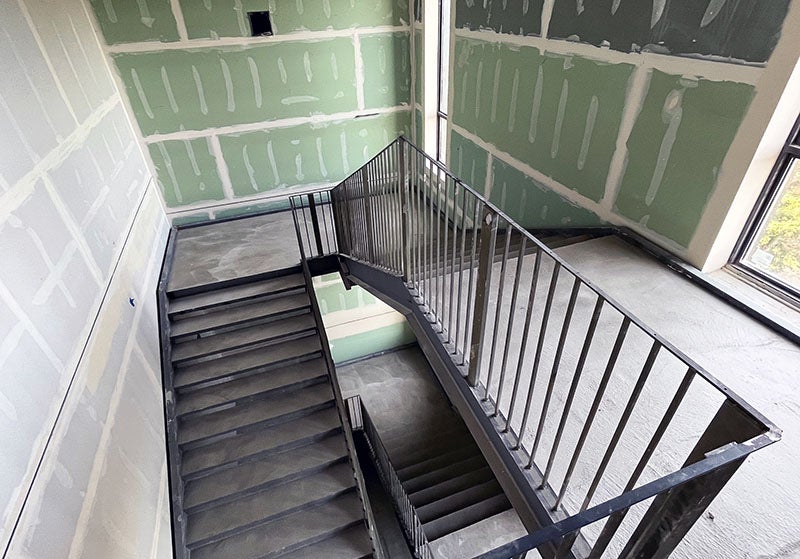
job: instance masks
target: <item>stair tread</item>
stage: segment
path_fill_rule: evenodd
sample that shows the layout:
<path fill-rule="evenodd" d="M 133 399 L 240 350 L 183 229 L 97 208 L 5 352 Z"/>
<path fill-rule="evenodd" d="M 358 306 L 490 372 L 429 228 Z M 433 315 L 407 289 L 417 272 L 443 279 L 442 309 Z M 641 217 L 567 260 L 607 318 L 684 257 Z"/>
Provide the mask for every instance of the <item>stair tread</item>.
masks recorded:
<path fill-rule="evenodd" d="M 304 338 L 287 341 L 273 346 L 256 348 L 213 360 L 185 366 L 180 366 L 176 369 L 174 377 L 174 386 L 178 389 L 192 385 L 240 373 L 263 370 L 284 362 L 305 357 L 317 353 L 322 349 L 317 336 L 309 336 Z"/>
<path fill-rule="evenodd" d="M 426 523 L 461 509 L 504 492 L 495 478 L 481 484 L 470 487 L 418 508 L 416 510 L 421 522 Z"/>
<path fill-rule="evenodd" d="M 290 414 L 333 403 L 334 397 L 330 383 L 321 383 L 289 392 L 265 396 L 260 399 L 231 407 L 205 415 L 191 417 L 181 421 L 178 431 L 178 443 L 182 445 L 218 435 L 230 432 L 277 419 Z M 285 429 L 293 429 L 291 423 L 284 426 Z"/>
<path fill-rule="evenodd" d="M 178 298 L 170 301 L 168 314 L 173 315 L 201 309 L 208 308 L 227 303 L 267 295 L 278 292 L 306 286 L 302 273 L 297 273 L 260 281 Z"/>
<path fill-rule="evenodd" d="M 186 510 L 227 499 L 262 486 L 296 476 L 341 460 L 347 457 L 347 450 L 340 432 L 334 431 L 340 427 L 337 411 L 328 408 L 306 418 L 306 436 L 326 437 L 313 439 L 300 446 L 267 455 L 256 461 L 246 462 L 205 477 L 188 481 L 185 485 L 183 505 Z"/>
<path fill-rule="evenodd" d="M 396 471 L 398 478 L 402 481 L 408 480 L 423 474 L 426 472 L 441 468 L 449 464 L 463 459 L 478 452 L 477 446 L 473 443 L 443 453 L 418 463 L 407 466 Z"/>
<path fill-rule="evenodd" d="M 402 484 L 408 493 L 414 493 L 470 472 L 478 470 L 487 465 L 483 456 L 479 454 L 474 454 L 463 459 L 432 471 L 426 472 L 414 478 L 403 481 Z"/>
<path fill-rule="evenodd" d="M 287 429 L 285 424 L 275 425 L 262 430 L 241 434 L 200 447 L 186 450 L 182 453 L 181 469 L 183 476 L 191 476 L 225 464 L 235 463 L 249 458 L 251 461 L 268 453 L 299 445 L 310 438 L 320 436 L 324 433 L 341 427 L 338 414 L 334 408 L 328 408 L 291 421 L 291 429 Z"/>
<path fill-rule="evenodd" d="M 489 480 L 493 478 L 493 474 L 490 468 L 487 466 L 478 470 L 471 471 L 457 477 L 446 480 L 438 484 L 420 490 L 414 493 L 409 494 L 409 498 L 415 507 L 421 507 L 472 486 Z"/>
<path fill-rule="evenodd" d="M 255 301 L 249 304 L 230 307 L 220 307 L 209 313 L 172 322 L 170 328 L 171 337 L 175 337 L 201 333 L 228 326 L 265 318 L 309 306 L 310 302 L 307 294 L 304 292 L 273 298 L 263 301 Z"/>
<path fill-rule="evenodd" d="M 187 541 L 190 548 L 221 539 L 234 532 L 273 520 L 309 504 L 331 499 L 347 491 L 355 490 L 355 482 L 352 467 L 348 461 L 291 481 L 270 487 L 257 493 L 241 497 L 237 500 L 189 515 L 187 523 Z"/>
<path fill-rule="evenodd" d="M 258 526 L 247 531 L 193 550 L 191 559 L 216 559 L 220 557 L 235 557 L 239 559 L 251 559 L 275 557 L 282 553 L 294 551 L 311 544 L 320 542 L 332 535 L 363 522 L 363 513 L 360 498 L 352 492 L 315 507 L 297 512 Z"/>
<path fill-rule="evenodd" d="M 326 378 L 327 374 L 326 362 L 321 357 L 299 363 L 290 364 L 283 367 L 255 374 L 245 376 L 178 395 L 176 405 L 176 414 L 180 416 L 185 414 L 199 411 L 268 392 L 289 388 L 299 383 L 305 383 Z"/>
<path fill-rule="evenodd" d="M 249 327 L 221 334 L 213 335 L 173 345 L 172 358 L 174 364 L 200 358 L 244 347 L 253 344 L 281 338 L 286 336 L 315 328 L 316 324 L 313 315 L 307 312 L 301 315 L 288 317 L 268 323 Z"/>
<path fill-rule="evenodd" d="M 396 469 L 402 469 L 415 464 L 429 460 L 444 453 L 466 445 L 475 445 L 471 435 L 459 418 L 457 423 L 451 425 L 445 424 L 428 434 L 410 431 L 404 435 L 387 440 L 384 444 L 392 462 Z"/>
<path fill-rule="evenodd" d="M 446 535 L 512 508 L 505 494 L 499 494 L 446 515 L 430 522 L 423 524 L 423 529 L 429 541 L 433 541 Z"/>
<path fill-rule="evenodd" d="M 334 535 L 318 543 L 307 546 L 295 551 L 280 555 L 280 559 L 364 559 L 371 556 L 373 551 L 369 534 L 364 526 L 355 526 L 351 528 Z"/>

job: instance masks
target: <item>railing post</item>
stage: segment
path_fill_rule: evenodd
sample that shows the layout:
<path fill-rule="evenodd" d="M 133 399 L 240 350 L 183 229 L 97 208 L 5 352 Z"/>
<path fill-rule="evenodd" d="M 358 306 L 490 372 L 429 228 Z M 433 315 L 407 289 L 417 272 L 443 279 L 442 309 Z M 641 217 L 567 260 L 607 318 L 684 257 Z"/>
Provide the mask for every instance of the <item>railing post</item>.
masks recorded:
<path fill-rule="evenodd" d="M 746 456 L 691 481 L 673 488 L 655 498 L 620 555 L 620 559 L 661 559 L 669 556 L 744 461 Z M 726 399 L 688 457 L 683 467 L 699 462 L 708 454 L 734 441 L 743 442 L 761 433 L 761 427 L 742 410 L 729 400 Z"/>
<path fill-rule="evenodd" d="M 402 245 L 401 249 L 402 261 L 402 278 L 405 283 L 409 276 L 410 246 L 408 235 L 410 228 L 409 222 L 410 218 L 410 214 L 408 204 L 408 191 L 406 183 L 405 160 L 405 144 L 402 137 L 397 140 L 398 154 L 398 171 L 402 217 L 401 224 L 401 241 Z"/>
<path fill-rule="evenodd" d="M 324 253 L 321 237 L 320 227 L 316 209 L 316 202 L 314 193 L 309 193 L 307 195 L 311 217 L 314 236 L 317 249 L 317 255 L 321 257 Z"/>
<path fill-rule="evenodd" d="M 487 205 L 483 211 L 481 231 L 479 245 L 479 257 L 474 306 L 471 342 L 470 343 L 470 360 L 467 381 L 471 387 L 477 386 L 483 351 L 484 324 L 488 310 L 493 260 L 495 249 L 499 217 Z"/>
<path fill-rule="evenodd" d="M 370 263 L 375 264 L 374 237 L 373 219 L 371 206 L 372 198 L 370 192 L 370 187 L 367 169 L 367 164 L 361 170 L 362 188 L 366 222 L 366 234 L 367 250 Z"/>

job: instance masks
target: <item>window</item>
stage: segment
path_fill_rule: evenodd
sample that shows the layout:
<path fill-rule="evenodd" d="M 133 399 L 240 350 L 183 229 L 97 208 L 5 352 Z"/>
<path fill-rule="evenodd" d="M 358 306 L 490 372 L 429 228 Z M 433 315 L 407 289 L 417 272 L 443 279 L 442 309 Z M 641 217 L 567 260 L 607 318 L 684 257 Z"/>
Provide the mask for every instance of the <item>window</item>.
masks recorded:
<path fill-rule="evenodd" d="M 438 7 L 438 77 L 437 104 L 436 133 L 436 157 L 441 163 L 446 163 L 447 132 L 448 89 L 450 49 L 450 8 L 451 2 L 447 0 L 438 0 Z"/>
<path fill-rule="evenodd" d="M 800 306 L 800 119 L 798 119 L 771 173 L 766 186 L 749 221 L 733 255 L 733 266 L 768 291 L 786 301 Z"/>

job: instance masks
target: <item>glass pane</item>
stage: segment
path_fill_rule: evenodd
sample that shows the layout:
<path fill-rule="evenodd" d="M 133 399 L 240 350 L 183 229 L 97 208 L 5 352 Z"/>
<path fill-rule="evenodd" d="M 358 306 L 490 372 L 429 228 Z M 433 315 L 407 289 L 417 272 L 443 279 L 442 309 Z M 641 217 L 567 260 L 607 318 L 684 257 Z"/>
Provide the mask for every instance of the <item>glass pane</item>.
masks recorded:
<path fill-rule="evenodd" d="M 438 116 L 438 142 L 439 154 L 438 160 L 446 165 L 447 133 L 447 119 Z"/>
<path fill-rule="evenodd" d="M 440 86 L 439 105 L 438 109 L 443 113 L 447 114 L 448 110 L 448 94 L 450 43 L 450 6 L 451 2 L 448 0 L 441 0 L 440 38 L 441 60 L 441 64 L 439 72 L 439 82 Z"/>
<path fill-rule="evenodd" d="M 800 290 L 800 165 L 795 158 L 783 179 L 778 195 L 746 254 L 743 260 L 749 265 L 786 283 L 795 289 Z"/>

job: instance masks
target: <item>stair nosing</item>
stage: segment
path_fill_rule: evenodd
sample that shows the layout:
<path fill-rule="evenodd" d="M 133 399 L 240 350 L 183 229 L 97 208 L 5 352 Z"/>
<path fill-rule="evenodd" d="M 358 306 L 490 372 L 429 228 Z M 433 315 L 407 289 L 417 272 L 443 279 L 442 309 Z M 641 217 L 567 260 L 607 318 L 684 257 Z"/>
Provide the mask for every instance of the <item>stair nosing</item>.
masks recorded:
<path fill-rule="evenodd" d="M 259 461 L 271 455 L 298 449 L 311 443 L 321 441 L 329 437 L 337 435 L 343 431 L 343 427 L 339 425 L 323 432 L 318 433 L 290 441 L 274 447 L 240 457 L 234 460 L 225 461 L 215 465 L 197 470 L 193 472 L 180 472 L 180 477 L 186 482 L 198 480 L 230 469 L 237 465 L 255 462 Z"/>
<path fill-rule="evenodd" d="M 332 394 L 330 399 L 305 407 L 290 411 L 270 418 L 249 423 L 224 430 L 210 435 L 184 442 L 178 442 L 178 446 L 181 451 L 195 450 L 203 447 L 229 438 L 238 434 L 246 434 L 262 430 L 268 427 L 278 426 L 311 414 L 331 407 L 335 407 L 335 399 Z"/>
<path fill-rule="evenodd" d="M 200 408 L 186 412 L 178 412 L 176 402 L 176 418 L 183 420 L 194 417 L 200 417 L 220 411 L 231 404 L 244 404 L 249 403 L 275 395 L 282 394 L 309 387 L 325 382 L 329 378 L 327 371 L 318 375 L 301 380 L 277 386 L 269 389 L 256 392 L 224 402 L 213 404 Z M 224 384 L 224 383 L 208 386 L 210 388 Z M 260 374 L 267 374 L 271 371 L 265 371 Z M 192 394 L 193 392 L 183 393 L 186 394 Z"/>
<path fill-rule="evenodd" d="M 341 488 L 323 497 L 305 502 L 301 504 L 275 513 L 269 516 L 256 520 L 226 531 L 192 542 L 187 541 L 186 545 L 191 550 L 209 545 L 244 533 L 258 527 L 300 512 L 331 502 L 337 498 L 352 492 L 357 492 L 357 487 L 354 479 L 352 484 Z M 191 522 L 191 518 L 188 518 L 186 523 Z"/>
<path fill-rule="evenodd" d="M 305 290 L 306 286 L 302 274 L 298 274 L 302 280 L 298 283 L 281 289 L 269 291 L 265 291 L 251 295 L 220 301 L 180 310 L 175 311 L 168 308 L 167 313 L 169 318 L 180 317 L 195 312 L 210 310 L 233 303 L 247 302 L 262 298 L 266 300 L 270 298 L 278 298 L 286 295 L 294 291 Z M 182 299 L 200 295 L 206 295 L 212 292 L 178 297 L 170 300 L 170 307 Z M 221 292 L 231 288 L 222 288 L 214 291 Z M 262 283 L 270 281 L 269 279 L 252 283 Z"/>
<path fill-rule="evenodd" d="M 333 459 L 317 465 L 290 473 L 278 478 L 237 491 L 194 505 L 188 507 L 184 507 L 184 512 L 189 515 L 209 510 L 234 501 L 240 498 L 256 494 L 260 492 L 276 486 L 291 482 L 323 471 L 333 466 L 344 463 L 349 461 L 349 455 L 346 450 L 342 454 Z M 337 434 L 342 430 L 338 428 L 330 431 L 328 436 Z"/>

